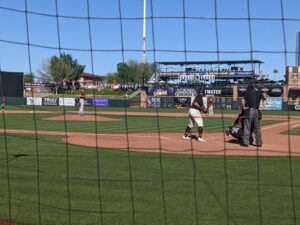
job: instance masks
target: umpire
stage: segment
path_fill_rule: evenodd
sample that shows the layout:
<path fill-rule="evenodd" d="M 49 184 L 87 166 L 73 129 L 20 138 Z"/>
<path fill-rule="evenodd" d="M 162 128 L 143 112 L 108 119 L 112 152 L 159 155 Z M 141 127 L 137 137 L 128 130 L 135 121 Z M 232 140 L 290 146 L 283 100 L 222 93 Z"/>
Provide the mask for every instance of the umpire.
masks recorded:
<path fill-rule="evenodd" d="M 243 109 L 245 112 L 244 124 L 243 133 L 243 141 L 240 146 L 248 147 L 249 145 L 249 138 L 251 134 L 251 131 L 254 131 L 256 141 L 256 145 L 257 147 L 261 147 L 263 143 L 262 139 L 260 123 L 261 115 L 261 113 L 259 109 L 260 105 L 260 102 L 263 101 L 262 108 L 263 109 L 265 104 L 265 100 L 266 100 L 262 93 L 259 89 L 255 87 L 254 83 L 250 83 L 248 86 L 246 91 L 242 100 L 242 105 Z"/>

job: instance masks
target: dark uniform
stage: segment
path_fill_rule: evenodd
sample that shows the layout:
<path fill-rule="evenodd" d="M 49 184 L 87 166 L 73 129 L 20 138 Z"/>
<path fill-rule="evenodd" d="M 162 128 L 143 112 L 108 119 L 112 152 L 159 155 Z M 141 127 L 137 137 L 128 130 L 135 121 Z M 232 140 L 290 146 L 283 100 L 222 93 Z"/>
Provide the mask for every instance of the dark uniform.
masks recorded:
<path fill-rule="evenodd" d="M 255 135 L 256 142 L 256 146 L 261 147 L 263 143 L 262 140 L 260 122 L 261 114 L 259 110 L 260 102 L 266 100 L 261 91 L 254 86 L 253 84 L 249 84 L 244 96 L 243 106 L 245 111 L 244 125 L 243 132 L 243 143 L 240 144 L 243 146 L 248 146 L 249 144 L 249 138 L 252 132 L 253 131 Z"/>
<path fill-rule="evenodd" d="M 227 130 L 226 131 L 226 135 L 228 136 L 230 135 L 238 140 L 239 143 L 243 143 L 243 139 L 244 121 L 244 115 L 245 113 L 243 109 L 242 111 L 235 120 L 233 124 L 234 125 L 229 126 Z M 249 138 L 249 143 L 252 144 L 253 142 L 253 138 L 252 136 L 253 130 L 251 130 L 251 134 Z M 241 127 L 236 127 L 239 125 L 241 125 Z"/>
<path fill-rule="evenodd" d="M 79 109 L 79 102 L 80 98 L 79 97 L 75 97 L 75 111 L 78 111 Z"/>

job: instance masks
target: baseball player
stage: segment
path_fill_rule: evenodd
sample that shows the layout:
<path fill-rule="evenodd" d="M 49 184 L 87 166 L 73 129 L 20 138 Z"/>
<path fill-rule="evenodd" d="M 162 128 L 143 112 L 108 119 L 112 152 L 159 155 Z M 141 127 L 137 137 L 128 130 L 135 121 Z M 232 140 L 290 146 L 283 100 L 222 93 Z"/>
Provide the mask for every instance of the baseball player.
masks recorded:
<path fill-rule="evenodd" d="M 84 116 L 84 106 L 85 96 L 85 92 L 83 88 L 80 90 L 80 95 L 79 102 L 80 106 L 79 110 L 79 114 L 80 116 Z"/>
<path fill-rule="evenodd" d="M 75 105 L 74 110 L 77 111 L 79 110 L 79 102 L 80 98 L 79 97 L 75 97 Z"/>
<path fill-rule="evenodd" d="M 241 143 L 243 142 L 243 138 L 244 120 L 244 110 L 242 110 L 242 111 L 235 120 L 233 124 L 229 126 L 227 130 L 225 132 L 227 136 L 231 135 L 233 137 L 237 139 L 239 143 Z M 249 138 L 251 144 L 253 143 L 253 139 L 252 134 L 254 132 L 251 132 L 251 134 Z M 240 124 L 241 124 L 241 127 L 238 127 L 236 126 Z"/>
<path fill-rule="evenodd" d="M 199 89 L 197 95 L 192 103 L 191 107 L 188 112 L 189 121 L 184 134 L 183 137 L 184 140 L 190 140 L 191 138 L 190 133 L 191 135 L 191 129 L 196 125 L 198 128 L 198 136 L 197 140 L 200 142 L 206 142 L 206 140 L 202 137 L 203 133 L 203 119 L 201 113 L 201 112 L 206 113 L 207 113 L 207 109 L 205 107 L 203 103 L 203 95 L 204 91 L 201 89 Z"/>

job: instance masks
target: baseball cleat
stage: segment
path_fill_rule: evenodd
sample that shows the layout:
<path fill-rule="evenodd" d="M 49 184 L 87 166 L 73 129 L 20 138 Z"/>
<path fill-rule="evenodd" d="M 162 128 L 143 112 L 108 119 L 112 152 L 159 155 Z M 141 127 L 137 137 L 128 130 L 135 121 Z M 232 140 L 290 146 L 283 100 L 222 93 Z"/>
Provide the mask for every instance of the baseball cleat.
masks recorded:
<path fill-rule="evenodd" d="M 200 142 L 206 142 L 206 140 L 202 137 L 198 137 L 197 141 L 198 140 Z"/>
<path fill-rule="evenodd" d="M 182 138 L 185 140 L 191 140 L 191 137 L 189 136 L 183 136 Z"/>

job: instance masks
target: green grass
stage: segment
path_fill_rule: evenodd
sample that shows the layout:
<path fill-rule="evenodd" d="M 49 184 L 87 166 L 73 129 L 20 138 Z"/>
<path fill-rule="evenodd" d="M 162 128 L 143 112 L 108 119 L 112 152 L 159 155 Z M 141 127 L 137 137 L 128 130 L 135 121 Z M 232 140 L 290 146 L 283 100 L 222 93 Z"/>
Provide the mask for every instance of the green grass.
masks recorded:
<path fill-rule="evenodd" d="M 179 108 L 181 109 L 173 108 L 138 108 L 116 107 L 85 107 L 86 112 L 87 111 L 100 111 L 123 112 L 127 111 L 128 112 L 149 112 L 170 113 L 186 113 L 188 109 L 184 108 Z M 33 110 L 54 111 L 74 111 L 74 107 L 66 106 L 65 107 L 59 106 L 36 106 L 16 105 L 14 106 L 10 105 L 6 107 L 9 110 Z M 300 116 L 300 113 L 296 111 L 262 111 L 263 115 L 272 115 L 287 116 L 285 117 L 292 116 Z M 240 110 L 217 110 L 217 109 L 213 112 L 223 114 L 234 114 L 238 115 L 240 112 Z"/>
<path fill-rule="evenodd" d="M 77 225 L 128 225 L 158 225 L 162 224 L 177 225 L 196 225 L 251 224 L 284 225 L 294 224 L 294 209 L 299 222 L 300 198 L 300 157 L 228 157 L 198 156 L 150 153 L 141 153 L 67 145 L 61 142 L 60 137 L 38 135 L 37 140 L 33 135 L 0 134 L 0 219 L 11 219 L 22 224 Z M 120 119 L 116 122 L 106 122 L 52 121 L 42 119 L 63 114 L 60 112 L 49 114 L 2 114 L 0 120 L 0 129 L 9 129 L 44 130 L 78 132 L 94 132 L 103 133 L 146 132 L 172 132 L 183 133 L 187 123 L 187 117 L 168 117 L 120 116 L 110 115 L 105 117 Z M 232 119 L 204 118 L 205 132 L 220 132 L 234 121 Z M 279 122 L 262 119 L 262 126 Z M 45 109 L 62 110 L 62 107 L 48 107 Z M 109 110 L 124 111 L 124 108 L 109 108 Z M 170 108 L 158 111 L 171 112 Z M 134 111 L 138 109 L 127 109 Z"/>
<path fill-rule="evenodd" d="M 235 224 L 260 224 L 260 211 L 262 224 L 295 224 L 293 220 L 293 199 L 296 213 L 300 211 L 300 159 L 296 157 L 290 159 L 286 157 L 226 157 L 198 156 L 150 153 L 152 154 L 100 149 L 90 148 L 63 144 L 58 137 L 40 135 L 37 142 L 32 136 L 22 135 L 0 135 L 0 219 L 8 219 L 10 214 L 12 220 L 22 223 L 32 225 L 39 224 L 39 216 L 41 224 L 61 225 L 65 224 L 84 225 L 102 224 L 117 225 L 133 224 L 133 217 L 136 224 L 151 225 L 169 224 L 174 225 L 192 225 L 197 224 L 214 225 Z M 291 184 L 291 173 L 294 177 Z M 98 156 L 99 167 L 96 165 Z M 293 183 L 293 196 L 291 185 Z"/>
<path fill-rule="evenodd" d="M 288 133 L 288 131 L 285 131 L 283 134 L 298 135 L 300 135 L 300 128 L 293 128 L 295 129 L 291 129 Z"/>
<path fill-rule="evenodd" d="M 25 114 L 6 114 L 0 118 L 0 129 L 6 127 L 6 129 L 10 129 L 41 130 L 77 132 L 88 132 L 109 133 L 118 133 L 135 132 L 139 133 L 152 132 L 156 133 L 159 132 L 166 132 L 183 133 L 186 127 L 188 120 L 187 116 L 185 117 L 160 117 L 138 116 L 121 116 L 109 115 L 103 117 L 118 119 L 118 121 L 108 122 L 82 121 L 48 121 L 43 119 L 56 116 L 63 114 L 31 114 L 27 113 Z M 221 132 L 228 126 L 233 123 L 234 118 L 204 118 L 204 128 L 205 132 Z M 279 122 L 278 121 L 266 120 L 262 120 L 262 125 L 267 125 Z"/>

